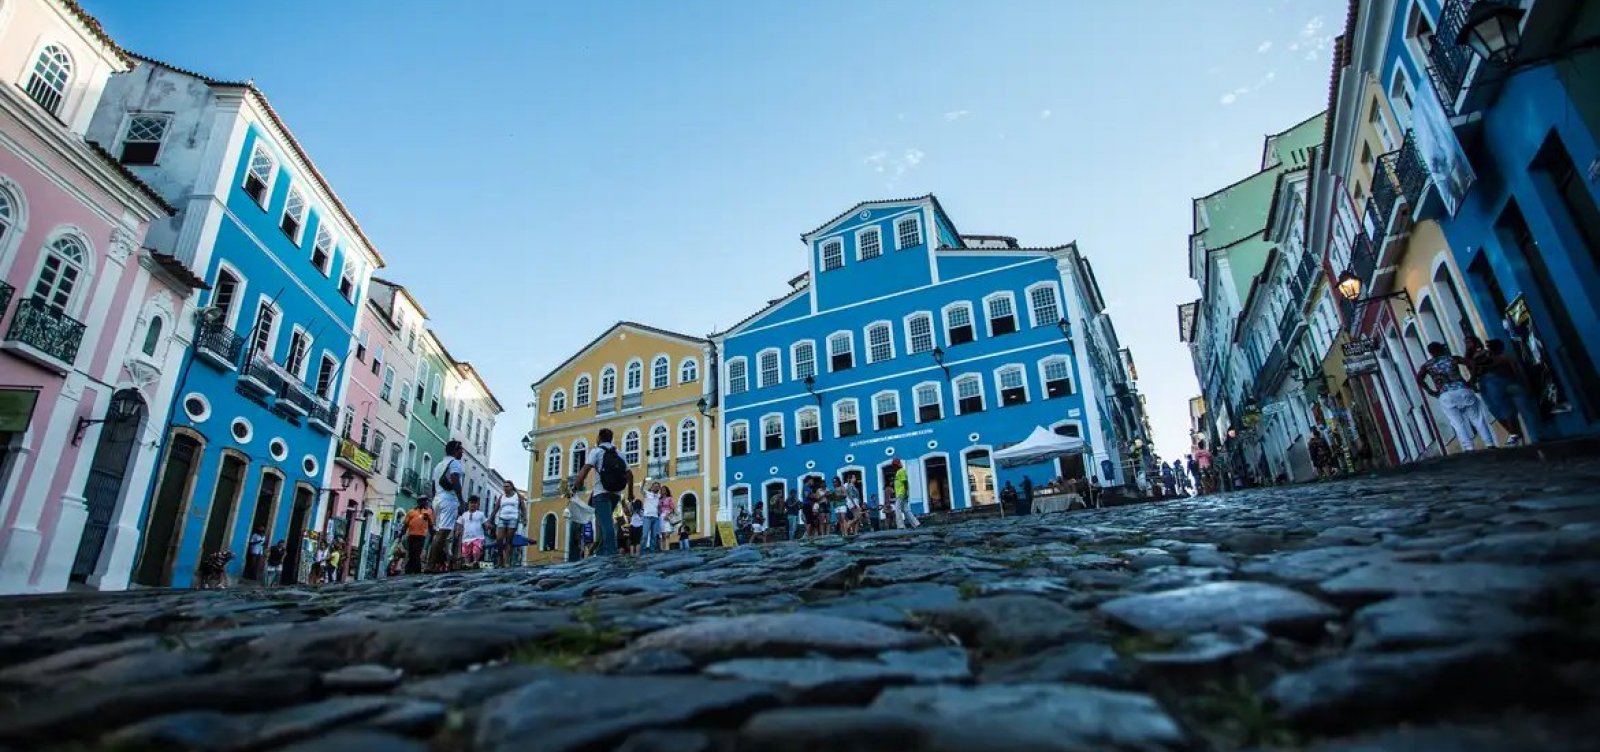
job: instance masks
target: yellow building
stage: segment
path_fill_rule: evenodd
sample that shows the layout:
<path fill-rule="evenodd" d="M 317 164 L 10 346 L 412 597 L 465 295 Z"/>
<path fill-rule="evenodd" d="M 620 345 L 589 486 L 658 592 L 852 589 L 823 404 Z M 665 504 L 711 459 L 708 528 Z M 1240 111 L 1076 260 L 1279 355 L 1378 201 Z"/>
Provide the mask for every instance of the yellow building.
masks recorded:
<path fill-rule="evenodd" d="M 706 339 L 630 322 L 615 324 L 532 386 L 536 408 L 533 428 L 524 444 L 531 449 L 529 477 L 531 561 L 549 561 L 564 557 L 569 543 L 565 493 L 602 428 L 612 429 L 618 451 L 633 468 L 636 480 L 659 480 L 670 488 L 684 520 L 690 524 L 695 537 L 710 536 L 715 526 L 717 490 L 713 485 L 719 453 L 714 443 L 715 411 Z"/>

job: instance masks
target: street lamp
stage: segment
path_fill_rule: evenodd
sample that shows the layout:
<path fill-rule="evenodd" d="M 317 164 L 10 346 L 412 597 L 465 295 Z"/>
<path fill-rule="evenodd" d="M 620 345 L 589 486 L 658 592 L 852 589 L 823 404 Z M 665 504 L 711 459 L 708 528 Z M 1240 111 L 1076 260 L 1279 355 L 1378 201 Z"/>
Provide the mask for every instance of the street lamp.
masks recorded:
<path fill-rule="evenodd" d="M 1071 323 L 1063 317 L 1059 319 L 1056 325 L 1060 330 L 1066 339 L 1071 340 Z"/>
<path fill-rule="evenodd" d="M 697 410 L 710 421 L 712 427 L 715 427 L 715 417 L 711 412 L 711 406 L 706 397 L 702 396 L 696 404 Z"/>
<path fill-rule="evenodd" d="M 1396 298 L 1403 299 L 1408 308 L 1414 310 L 1408 292 L 1403 288 L 1390 293 L 1369 296 L 1362 299 L 1363 284 L 1359 277 L 1350 270 L 1346 270 L 1340 275 L 1337 285 L 1340 294 L 1348 301 L 1359 304 L 1363 304 L 1374 301 Z"/>
<path fill-rule="evenodd" d="M 72 443 L 75 447 L 80 444 L 89 426 L 99 424 L 119 424 L 135 417 L 138 411 L 139 403 L 134 399 L 114 399 L 109 403 L 105 418 L 93 419 L 80 417 L 77 422 Z"/>
<path fill-rule="evenodd" d="M 1487 61 L 1501 63 L 1509 62 L 1516 56 L 1521 44 L 1520 25 L 1526 13 L 1517 3 L 1504 0 L 1480 0 L 1473 4 L 1454 42 L 1469 47 L 1475 56 Z"/>
<path fill-rule="evenodd" d="M 819 407 L 822 405 L 822 396 L 814 390 L 815 381 L 814 376 L 808 375 L 803 382 L 807 392 L 815 399 Z"/>
<path fill-rule="evenodd" d="M 950 370 L 944 362 L 945 352 L 940 347 L 935 347 L 931 354 L 935 362 L 943 370 L 947 383 L 951 378 Z"/>
<path fill-rule="evenodd" d="M 529 432 L 522 437 L 520 442 L 523 449 L 528 452 L 533 453 L 536 448 L 534 437 L 532 432 Z"/>

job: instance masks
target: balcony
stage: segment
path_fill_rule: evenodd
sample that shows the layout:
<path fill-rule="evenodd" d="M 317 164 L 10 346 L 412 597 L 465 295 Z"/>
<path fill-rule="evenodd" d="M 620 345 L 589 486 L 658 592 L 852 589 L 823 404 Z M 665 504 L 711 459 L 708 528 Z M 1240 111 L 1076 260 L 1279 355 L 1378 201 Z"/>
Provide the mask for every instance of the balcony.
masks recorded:
<path fill-rule="evenodd" d="M 237 370 L 245 339 L 220 320 L 207 317 L 202 322 L 199 328 L 196 344 L 196 353 L 198 357 L 218 368 L 231 371 Z"/>
<path fill-rule="evenodd" d="M 280 391 L 283 378 L 281 374 L 281 369 L 264 354 L 256 353 L 247 363 L 240 377 L 240 385 L 256 392 L 261 396 L 266 396 L 276 394 Z"/>
<path fill-rule="evenodd" d="M 670 473 L 670 460 L 666 459 L 651 459 L 647 465 L 647 477 L 651 479 L 660 479 L 669 477 Z"/>
<path fill-rule="evenodd" d="M 1398 152 L 1392 152 L 1379 157 L 1373 178 L 1372 193 L 1368 204 L 1369 210 L 1375 213 L 1373 239 L 1377 241 L 1387 240 L 1395 221 L 1395 211 L 1400 202 L 1401 194 L 1396 162 Z"/>
<path fill-rule="evenodd" d="M 1429 170 L 1422 158 L 1413 130 L 1407 130 L 1402 146 L 1396 155 L 1395 164 L 1398 171 L 1397 179 L 1401 194 L 1407 206 L 1406 213 L 1414 217 L 1423 203 L 1423 198 L 1430 176 Z"/>
<path fill-rule="evenodd" d="M 329 407 L 328 401 L 315 393 L 311 387 L 287 372 L 282 372 L 280 376 L 279 404 L 285 409 L 296 413 L 307 418 L 315 411 Z"/>
<path fill-rule="evenodd" d="M 675 476 L 688 476 L 698 474 L 701 470 L 699 456 L 688 456 L 677 459 Z"/>
<path fill-rule="evenodd" d="M 1250 391 L 1257 403 L 1263 403 L 1267 394 L 1273 391 L 1283 376 L 1287 360 L 1284 349 L 1281 344 L 1275 343 L 1271 351 L 1258 372 L 1254 381 L 1254 389 Z"/>
<path fill-rule="evenodd" d="M 399 489 L 402 493 L 417 497 L 422 495 L 420 474 L 415 468 L 408 468 L 403 471 Z"/>
<path fill-rule="evenodd" d="M 1468 88 L 1468 78 L 1472 74 L 1474 57 L 1469 48 L 1455 44 L 1471 8 L 1478 0 L 1447 0 L 1440 14 L 1439 27 L 1427 50 L 1428 72 L 1445 111 L 1450 116 L 1461 114 L 1459 106 L 1463 92 Z"/>
<path fill-rule="evenodd" d="M 617 409 L 617 402 L 615 396 L 597 399 L 595 403 L 596 415 L 607 415 L 615 413 Z"/>
<path fill-rule="evenodd" d="M 315 406 L 309 412 L 307 419 L 312 428 L 326 435 L 332 435 L 334 431 L 334 425 L 336 421 L 336 410 L 329 404 Z"/>
<path fill-rule="evenodd" d="M 5 312 L 8 308 L 11 300 L 14 294 L 14 287 L 0 280 L 0 318 L 3 318 Z"/>
<path fill-rule="evenodd" d="M 355 442 L 347 438 L 342 438 L 339 443 L 338 450 L 335 460 L 340 465 L 360 473 L 364 477 L 372 477 L 377 457 Z"/>
<path fill-rule="evenodd" d="M 39 298 L 29 297 L 19 301 L 15 314 L 0 346 L 23 358 L 34 362 L 58 374 L 65 374 L 72 369 L 86 329 L 85 325 Z M 4 295 L 9 298 L 12 293 L 8 290 Z"/>

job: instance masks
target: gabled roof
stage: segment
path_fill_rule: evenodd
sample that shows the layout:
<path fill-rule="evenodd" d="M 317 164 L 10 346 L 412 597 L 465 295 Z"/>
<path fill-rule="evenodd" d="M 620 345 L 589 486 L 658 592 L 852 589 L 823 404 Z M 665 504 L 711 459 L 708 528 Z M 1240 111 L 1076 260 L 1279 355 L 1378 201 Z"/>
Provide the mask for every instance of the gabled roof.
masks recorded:
<path fill-rule="evenodd" d="M 84 142 L 93 152 L 122 177 L 153 202 L 169 216 L 175 215 L 178 211 L 155 190 L 124 165 L 97 142 L 85 140 Z"/>
<path fill-rule="evenodd" d="M 204 279 L 197 275 L 182 261 L 173 255 L 164 253 L 147 247 L 143 250 L 149 253 L 153 260 L 170 275 L 192 289 L 199 290 L 207 290 L 211 289 Z"/>
<path fill-rule="evenodd" d="M 863 201 L 830 219 L 811 231 L 801 235 L 801 240 L 807 243 L 809 238 L 819 233 L 861 209 L 900 204 L 919 203 L 923 201 L 931 201 L 937 216 L 943 220 L 957 237 L 962 237 L 953 222 L 945 212 L 936 196 L 931 193 L 918 196 L 905 198 Z"/>
<path fill-rule="evenodd" d="M 122 60 L 124 64 L 131 66 L 133 62 L 131 54 L 119 46 L 116 42 L 104 29 L 100 22 L 83 8 L 74 0 L 59 0 L 61 6 L 82 23 L 91 34 L 103 43 Z"/>
<path fill-rule="evenodd" d="M 405 295 L 422 317 L 426 318 L 428 314 L 419 301 L 415 296 L 411 294 L 408 288 L 402 284 L 374 275 L 371 277 L 371 281 L 385 286 Z"/>
<path fill-rule="evenodd" d="M 721 338 L 733 333 L 765 314 L 794 300 L 802 294 L 808 294 L 808 287 L 800 287 L 777 299 L 768 301 L 768 303 L 745 318 L 722 330 L 711 334 L 711 338 Z"/>
<path fill-rule="evenodd" d="M 543 385 L 558 373 L 599 345 L 617 331 L 625 327 L 642 333 L 647 333 L 680 340 L 692 344 L 704 344 L 706 337 L 698 337 L 631 321 L 618 321 L 537 380 L 531 385 L 534 389 Z"/>

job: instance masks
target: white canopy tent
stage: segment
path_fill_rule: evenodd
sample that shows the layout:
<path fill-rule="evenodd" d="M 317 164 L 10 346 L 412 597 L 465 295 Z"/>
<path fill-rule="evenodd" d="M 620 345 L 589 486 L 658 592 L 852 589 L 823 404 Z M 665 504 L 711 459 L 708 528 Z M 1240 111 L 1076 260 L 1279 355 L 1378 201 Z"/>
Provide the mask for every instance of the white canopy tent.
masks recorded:
<path fill-rule="evenodd" d="M 1064 457 L 1082 454 L 1087 446 L 1082 438 L 1059 435 L 1043 427 L 1036 427 L 1028 438 L 1019 444 L 993 452 L 993 458 L 1001 468 L 1011 468 L 1036 464 Z"/>

